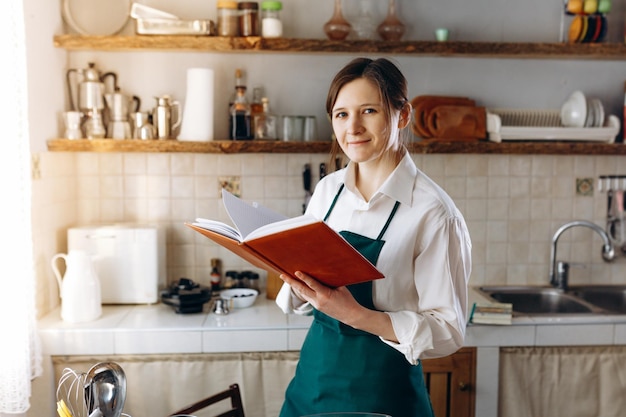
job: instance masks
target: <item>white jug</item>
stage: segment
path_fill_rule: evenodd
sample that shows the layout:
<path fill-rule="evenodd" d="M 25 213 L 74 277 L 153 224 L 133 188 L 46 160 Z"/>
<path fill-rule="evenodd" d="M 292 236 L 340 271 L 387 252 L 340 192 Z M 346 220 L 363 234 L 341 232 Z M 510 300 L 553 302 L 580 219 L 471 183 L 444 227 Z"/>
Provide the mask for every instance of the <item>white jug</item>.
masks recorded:
<path fill-rule="evenodd" d="M 91 321 L 100 317 L 102 313 L 100 282 L 91 259 L 87 252 L 82 250 L 72 250 L 67 254 L 60 253 L 53 256 L 51 263 L 53 271 L 58 282 L 62 301 L 61 310 L 61 316 L 64 321 L 77 323 Z M 62 278 L 57 265 L 58 258 L 64 258 L 66 265 L 66 270 L 65 274 Z"/>

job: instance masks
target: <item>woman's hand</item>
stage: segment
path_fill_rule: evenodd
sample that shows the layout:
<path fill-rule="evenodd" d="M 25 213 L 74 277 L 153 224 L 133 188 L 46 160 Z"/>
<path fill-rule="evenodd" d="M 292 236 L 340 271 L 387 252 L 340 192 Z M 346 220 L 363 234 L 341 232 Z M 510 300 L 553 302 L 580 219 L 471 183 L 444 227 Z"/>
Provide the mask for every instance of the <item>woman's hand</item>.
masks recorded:
<path fill-rule="evenodd" d="M 295 279 L 285 274 L 279 276 L 283 281 L 290 285 L 293 292 L 301 299 L 308 302 L 318 310 L 346 324 L 350 325 L 350 321 L 360 312 L 366 309 L 358 303 L 346 287 L 332 288 L 325 285 L 314 278 L 297 270 L 295 274 L 298 279 Z"/>
<path fill-rule="evenodd" d="M 279 275 L 283 281 L 291 286 L 292 291 L 301 299 L 308 302 L 318 310 L 347 325 L 373 334 L 397 343 L 398 341 L 389 317 L 386 313 L 366 308 L 358 303 L 346 287 L 332 288 L 323 284 L 307 274 L 297 271 L 295 274 L 297 279 L 284 274 Z"/>

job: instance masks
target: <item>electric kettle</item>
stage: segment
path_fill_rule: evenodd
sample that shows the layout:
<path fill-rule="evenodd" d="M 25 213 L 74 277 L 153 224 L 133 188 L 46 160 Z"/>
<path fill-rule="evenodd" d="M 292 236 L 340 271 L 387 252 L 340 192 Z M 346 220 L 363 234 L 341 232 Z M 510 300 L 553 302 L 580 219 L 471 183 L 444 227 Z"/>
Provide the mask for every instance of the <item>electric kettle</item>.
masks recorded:
<path fill-rule="evenodd" d="M 100 317 L 102 313 L 101 291 L 100 282 L 92 261 L 87 252 L 83 250 L 70 250 L 68 254 L 61 253 L 54 255 L 51 261 L 52 268 L 59 285 L 61 300 L 61 316 L 64 321 L 76 323 L 92 321 Z M 58 258 L 64 259 L 66 266 L 66 270 L 64 276 L 62 277 L 58 267 Z"/>

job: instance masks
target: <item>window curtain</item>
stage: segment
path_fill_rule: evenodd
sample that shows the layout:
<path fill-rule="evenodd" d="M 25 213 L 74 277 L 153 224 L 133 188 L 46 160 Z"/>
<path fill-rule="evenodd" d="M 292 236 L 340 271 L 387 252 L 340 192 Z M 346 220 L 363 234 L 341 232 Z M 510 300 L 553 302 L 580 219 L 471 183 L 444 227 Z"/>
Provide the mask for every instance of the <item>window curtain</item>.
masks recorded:
<path fill-rule="evenodd" d="M 0 1 L 0 54 L 3 58 L 3 74 L 0 78 L 0 89 L 4 96 L 4 105 L 0 107 L 0 125 L 2 129 L 2 148 L 0 152 L 0 195 L 2 199 L 0 222 L 0 264 L 2 268 L 0 287 L 2 298 L 0 305 L 0 416 L 26 413 L 30 405 L 31 379 L 41 374 L 41 354 L 36 329 L 36 318 L 34 292 L 35 282 L 31 222 L 31 195 L 30 154 L 27 113 L 27 80 L 23 0 Z"/>

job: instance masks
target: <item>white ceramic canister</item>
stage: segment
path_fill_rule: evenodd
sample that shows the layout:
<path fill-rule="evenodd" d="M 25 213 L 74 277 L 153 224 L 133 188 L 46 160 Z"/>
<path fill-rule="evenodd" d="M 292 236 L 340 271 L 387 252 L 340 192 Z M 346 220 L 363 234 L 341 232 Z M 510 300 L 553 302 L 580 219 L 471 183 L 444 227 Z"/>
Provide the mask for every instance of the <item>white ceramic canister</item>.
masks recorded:
<path fill-rule="evenodd" d="M 77 323 L 78 322 L 86 322 L 94 320 L 100 317 L 102 313 L 100 282 L 89 254 L 83 250 L 70 250 L 68 254 L 61 253 L 54 255 L 51 261 L 52 268 L 59 285 L 61 300 L 61 316 L 64 321 Z M 57 263 L 58 258 L 63 258 L 66 264 L 66 269 L 65 274 L 62 278 Z"/>

